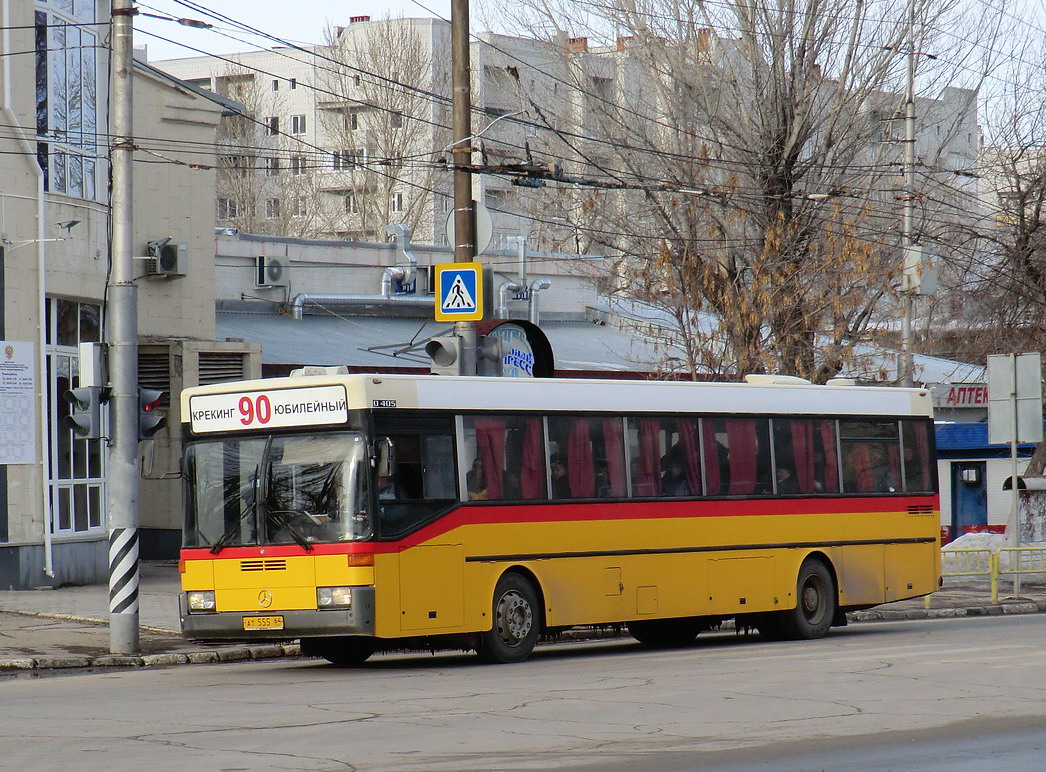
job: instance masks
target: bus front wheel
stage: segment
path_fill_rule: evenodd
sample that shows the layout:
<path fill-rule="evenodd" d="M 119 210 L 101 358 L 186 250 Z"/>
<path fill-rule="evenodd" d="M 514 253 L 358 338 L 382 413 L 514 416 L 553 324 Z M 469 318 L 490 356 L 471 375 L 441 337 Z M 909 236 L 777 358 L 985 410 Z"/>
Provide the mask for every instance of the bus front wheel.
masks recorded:
<path fill-rule="evenodd" d="M 322 638 L 301 639 L 300 644 L 303 656 L 320 657 L 339 667 L 354 667 L 362 664 L 375 652 L 375 642 L 372 638 L 360 637 L 332 637 Z"/>
<path fill-rule="evenodd" d="M 503 575 L 497 583 L 492 603 L 492 630 L 481 633 L 477 653 L 483 662 L 494 664 L 513 663 L 523 661 L 532 653 L 540 634 L 541 614 L 536 593 L 531 583 L 518 573 L 510 572 Z"/>
<path fill-rule="evenodd" d="M 801 565 L 797 579 L 796 607 L 790 611 L 784 612 L 781 618 L 781 626 L 785 637 L 795 640 L 820 638 L 826 635 L 836 614 L 837 600 L 835 584 L 830 571 L 821 559 L 809 557 Z"/>

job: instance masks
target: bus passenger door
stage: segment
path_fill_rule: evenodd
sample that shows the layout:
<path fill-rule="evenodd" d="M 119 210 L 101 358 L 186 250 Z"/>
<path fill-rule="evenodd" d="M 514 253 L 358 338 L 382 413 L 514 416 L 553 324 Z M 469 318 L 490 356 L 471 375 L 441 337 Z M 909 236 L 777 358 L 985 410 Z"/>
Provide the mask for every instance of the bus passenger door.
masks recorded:
<path fill-rule="evenodd" d="M 410 547 L 399 554 L 399 570 L 401 631 L 422 633 L 438 631 L 443 628 L 457 628 L 463 624 L 463 612 L 464 594 L 463 586 L 464 562 L 462 546 L 458 544 L 436 545 Z"/>

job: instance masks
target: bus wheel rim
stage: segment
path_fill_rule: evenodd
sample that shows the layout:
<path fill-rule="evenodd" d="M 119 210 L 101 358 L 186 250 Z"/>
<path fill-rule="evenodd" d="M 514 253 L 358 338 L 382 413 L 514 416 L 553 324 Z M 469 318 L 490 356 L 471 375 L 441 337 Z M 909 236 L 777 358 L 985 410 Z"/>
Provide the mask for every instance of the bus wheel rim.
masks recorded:
<path fill-rule="evenodd" d="M 809 621 L 814 621 L 823 612 L 822 589 L 816 580 L 810 578 L 804 586 L 801 599 L 803 612 Z"/>
<path fill-rule="evenodd" d="M 504 642 L 510 645 L 516 645 L 529 635 L 533 622 L 533 611 L 525 598 L 517 592 L 512 591 L 503 595 L 499 601 L 497 609 L 497 623 L 499 635 Z"/>

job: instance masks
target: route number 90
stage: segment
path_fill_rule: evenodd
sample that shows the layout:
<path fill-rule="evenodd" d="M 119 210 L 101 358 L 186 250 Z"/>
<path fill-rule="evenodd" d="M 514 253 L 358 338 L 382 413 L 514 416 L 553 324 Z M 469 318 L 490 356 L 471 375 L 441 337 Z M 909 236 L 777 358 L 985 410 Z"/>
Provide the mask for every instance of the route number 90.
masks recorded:
<path fill-rule="evenodd" d="M 267 395 L 261 394 L 252 400 L 250 396 L 244 396 L 240 398 L 238 405 L 239 412 L 241 416 L 240 422 L 245 426 L 249 426 L 256 422 L 263 425 L 266 424 L 271 420 L 272 412 L 270 401 Z"/>

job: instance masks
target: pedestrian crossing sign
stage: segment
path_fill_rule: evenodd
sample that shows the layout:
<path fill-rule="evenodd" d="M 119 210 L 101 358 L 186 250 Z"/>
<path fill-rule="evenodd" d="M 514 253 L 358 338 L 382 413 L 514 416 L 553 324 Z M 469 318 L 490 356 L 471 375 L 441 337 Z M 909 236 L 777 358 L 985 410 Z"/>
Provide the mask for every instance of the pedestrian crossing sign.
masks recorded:
<path fill-rule="evenodd" d="M 435 266 L 435 320 L 440 321 L 478 321 L 483 319 L 484 313 L 483 303 L 482 264 L 478 262 L 440 264 Z"/>

